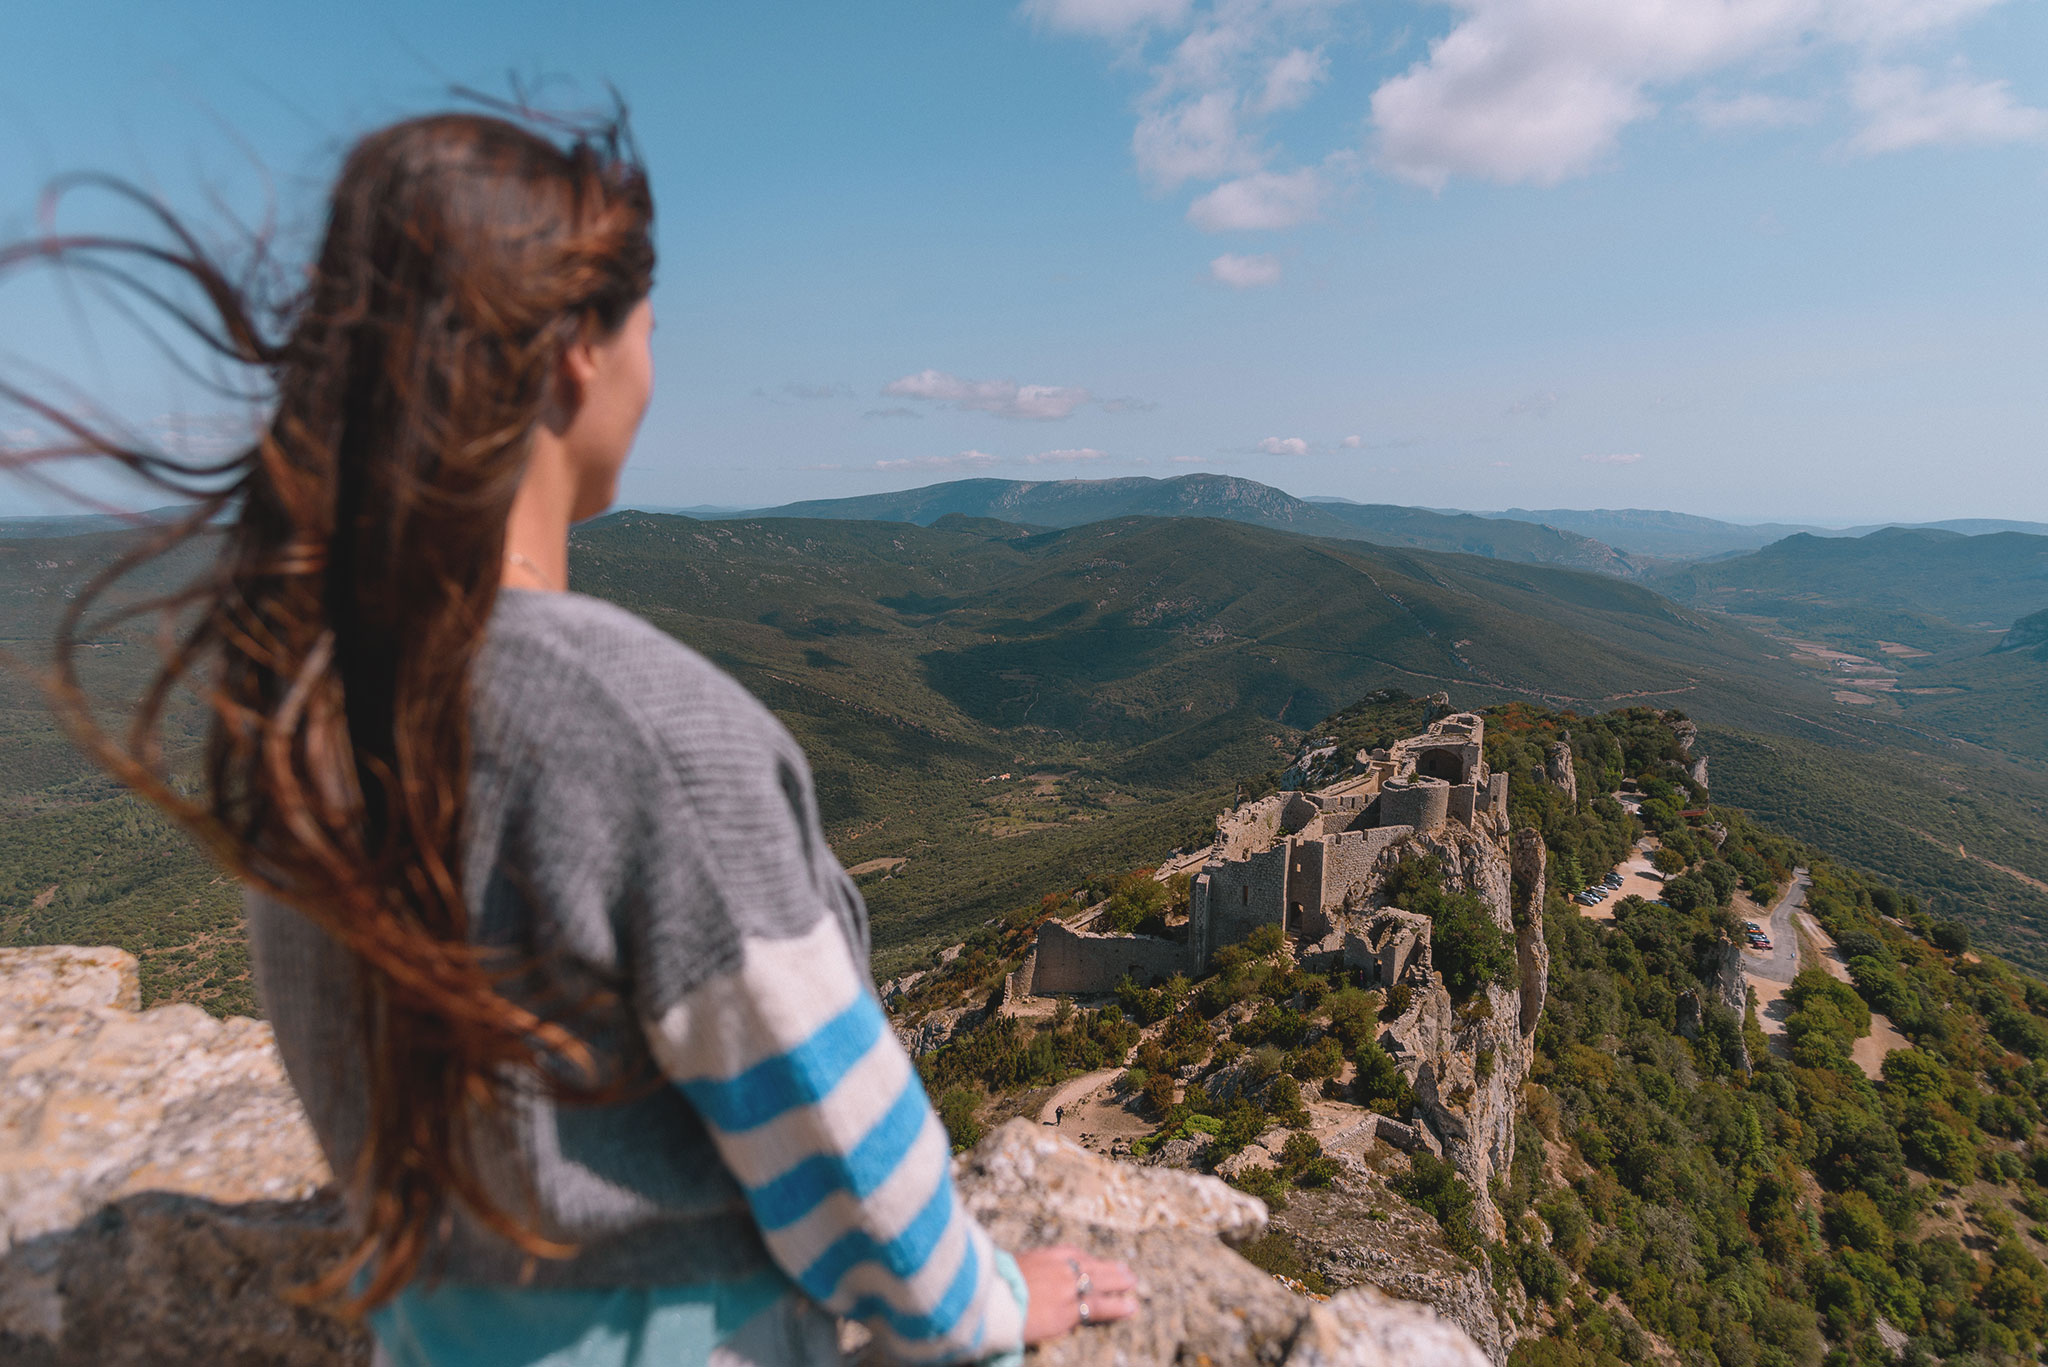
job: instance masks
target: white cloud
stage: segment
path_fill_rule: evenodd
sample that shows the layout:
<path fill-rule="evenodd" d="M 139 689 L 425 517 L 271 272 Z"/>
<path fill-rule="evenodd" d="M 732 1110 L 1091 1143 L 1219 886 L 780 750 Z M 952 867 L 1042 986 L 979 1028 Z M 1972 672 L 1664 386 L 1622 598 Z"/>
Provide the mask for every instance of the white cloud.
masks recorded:
<path fill-rule="evenodd" d="M 1380 164 L 1392 174 L 1435 189 L 1458 175 L 1507 183 L 1551 184 L 1590 172 L 1612 153 L 1624 128 L 1659 111 L 1653 91 L 1737 67 L 1787 67 L 1823 48 L 1846 46 L 1869 54 L 1903 39 L 1922 39 L 1981 14 L 2000 0 L 1513 0 L 1459 0 L 1464 17 L 1406 72 L 1383 83 L 1371 99 Z M 1695 101 L 1694 114 L 1711 126 L 1729 127 L 1809 117 L 1810 105 L 1759 95 Z M 1934 118 L 1980 130 L 1963 138 L 2008 140 L 2028 123 L 2019 107 L 1998 104 L 2004 91 L 1946 90 L 1975 111 Z"/>
<path fill-rule="evenodd" d="M 1023 457 L 1019 463 L 1029 465 L 1093 463 L 1108 459 L 1108 453 L 1092 448 L 1075 448 L 1051 450 Z"/>
<path fill-rule="evenodd" d="M 1101 37 L 1117 37 L 1152 24 L 1176 25 L 1184 21 L 1192 0 L 1026 0 L 1021 9 L 1025 15 L 1051 28 Z"/>
<path fill-rule="evenodd" d="M 1357 435 L 1349 435 L 1342 439 L 1340 444 L 1344 449 L 1353 450 L 1361 449 L 1363 445 L 1362 438 Z"/>
<path fill-rule="evenodd" d="M 971 449 L 948 456 L 933 456 L 884 460 L 877 461 L 872 468 L 877 471 L 890 472 L 914 470 L 939 470 L 982 469 L 999 463 L 999 458 L 986 452 Z"/>
<path fill-rule="evenodd" d="M 2048 111 L 2018 103 L 2005 80 L 1976 81 L 1961 75 L 1943 85 L 1931 85 L 1926 71 L 1913 67 L 1872 67 L 1858 73 L 1851 85 L 1851 99 L 1866 123 L 1849 144 L 1852 150 L 1867 155 L 1931 146 L 2003 143 L 2038 140 L 2048 136 Z"/>
<path fill-rule="evenodd" d="M 1297 437 L 1268 437 L 1258 443 L 1258 451 L 1264 454 L 1274 456 L 1302 456 L 1308 453 L 1309 445 L 1304 439 Z"/>
<path fill-rule="evenodd" d="M 1456 177 L 1545 186 L 1588 174 L 1616 156 L 1626 130 L 1675 106 L 1707 130 L 1725 131 L 1810 123 L 1841 104 L 1838 71 L 1865 69 L 1847 93 L 1866 125 L 1849 146 L 1860 153 L 1944 143 L 2013 141 L 2042 135 L 2040 117 L 1997 81 L 1912 82 L 1896 65 L 1902 44 L 1919 51 L 1950 40 L 1956 28 L 2011 0 L 1439 0 L 1452 19 L 1422 56 L 1370 92 L 1369 148 L 1291 149 L 1278 142 L 1279 117 L 1332 89 L 1332 55 L 1380 22 L 1380 14 L 1358 0 L 1025 0 L 1024 12 L 1047 27 L 1110 39 L 1119 63 L 1144 62 L 1151 84 L 1137 99 L 1132 151 L 1139 174 L 1153 189 L 1202 188 L 1186 216 L 1206 231 L 1278 231 L 1312 219 L 1355 169 L 1362 149 L 1384 173 L 1437 190 Z"/>
<path fill-rule="evenodd" d="M 1247 255 L 1225 253 L 1210 261 L 1210 273 L 1215 280 L 1238 289 L 1252 288 L 1276 283 L 1281 277 L 1282 269 L 1279 260 L 1271 254 Z"/>
<path fill-rule="evenodd" d="M 1008 419 L 1041 421 L 1064 419 L 1093 398 L 1088 389 L 1068 386 L 1021 385 L 1011 380 L 968 380 L 935 370 L 929 369 L 890 382 L 880 391 L 884 396 L 942 402 L 957 408 L 985 412 Z"/>
<path fill-rule="evenodd" d="M 1788 126 L 1813 122 L 1821 112 L 1820 102 L 1751 91 L 1724 96 L 1715 92 L 1705 92 L 1689 103 L 1688 109 L 1702 126 L 1719 131 Z"/>
<path fill-rule="evenodd" d="M 1328 62 L 1322 51 L 1295 48 L 1278 57 L 1268 66 L 1262 88 L 1252 107 L 1257 113 L 1267 113 L 1296 108 L 1306 101 L 1317 86 L 1328 77 Z"/>
<path fill-rule="evenodd" d="M 1325 189 L 1316 169 L 1304 168 L 1290 173 L 1261 172 L 1224 183 L 1191 203 L 1186 217 L 1197 227 L 1208 232 L 1280 230 L 1315 217 Z"/>
<path fill-rule="evenodd" d="M 1645 457 L 1640 453 L 1612 453 L 1610 454 L 1587 454 L 1580 456 L 1582 461 L 1590 464 L 1629 465 L 1640 462 Z"/>
<path fill-rule="evenodd" d="M 1159 189 L 1172 189 L 1190 180 L 1211 180 L 1256 169 L 1263 159 L 1255 143 L 1239 132 L 1235 97 L 1230 91 L 1211 91 L 1195 99 L 1153 109 L 1142 115 L 1133 137 L 1133 154 L 1142 175 Z"/>

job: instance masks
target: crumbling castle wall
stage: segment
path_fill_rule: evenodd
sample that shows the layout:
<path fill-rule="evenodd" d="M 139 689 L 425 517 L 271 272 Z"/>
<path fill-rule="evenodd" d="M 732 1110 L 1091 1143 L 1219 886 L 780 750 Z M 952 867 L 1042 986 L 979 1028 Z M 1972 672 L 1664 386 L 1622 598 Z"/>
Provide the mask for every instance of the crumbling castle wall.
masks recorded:
<path fill-rule="evenodd" d="M 1450 785 L 1440 780 L 1419 778 L 1391 781 L 1383 786 L 1378 801 L 1378 824 L 1383 827 L 1408 826 L 1425 835 L 1441 830 L 1449 816 Z"/>
<path fill-rule="evenodd" d="M 1219 817 L 1217 838 L 1213 857 L 1224 860 L 1241 859 L 1256 851 L 1265 849 L 1280 832 L 1288 794 L 1274 794 L 1237 807 Z"/>
<path fill-rule="evenodd" d="M 1191 970 L 1189 944 L 1155 937 L 1077 931 L 1055 920 L 1040 926 L 1035 945 L 1029 993 L 1043 996 L 1067 994 L 1081 995 L 1111 992 L 1126 974 L 1145 986 Z"/>

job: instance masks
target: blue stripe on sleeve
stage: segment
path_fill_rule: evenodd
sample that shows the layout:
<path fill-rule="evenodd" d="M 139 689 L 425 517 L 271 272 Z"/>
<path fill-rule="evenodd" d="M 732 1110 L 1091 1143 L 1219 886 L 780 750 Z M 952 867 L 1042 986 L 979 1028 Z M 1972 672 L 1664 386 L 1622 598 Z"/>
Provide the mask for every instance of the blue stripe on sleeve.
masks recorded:
<path fill-rule="evenodd" d="M 763 1060 L 732 1079 L 696 1078 L 679 1083 L 690 1100 L 709 1124 L 727 1133 L 741 1132 L 771 1121 L 788 1110 L 821 1101 L 874 1044 L 887 1026 L 878 1004 L 864 991 L 843 1011 L 790 1050 Z"/>
<path fill-rule="evenodd" d="M 747 1190 L 748 1203 L 764 1232 L 782 1229 L 804 1217 L 829 1195 L 842 1191 L 864 1201 L 898 1169 L 932 1114 L 919 1078 L 913 1072 L 891 1107 L 859 1142 L 845 1153 L 823 1153 L 809 1156 L 772 1180 Z"/>
<path fill-rule="evenodd" d="M 980 1282 L 980 1260 L 971 1240 L 967 1245 L 961 1267 L 939 1301 L 930 1312 L 921 1315 L 898 1311 L 880 1296 L 864 1296 L 846 1312 L 846 1317 L 864 1321 L 881 1320 L 899 1337 L 914 1342 L 937 1339 L 951 1333 L 972 1303 Z"/>
<path fill-rule="evenodd" d="M 949 1227 L 954 1206 L 951 1176 L 942 1172 L 932 1197 L 900 1234 L 886 1242 L 878 1242 L 863 1229 L 850 1230 L 825 1249 L 796 1279 L 809 1295 L 822 1302 L 828 1302 L 848 1271 L 862 1262 L 876 1262 L 904 1281 L 923 1268 Z"/>

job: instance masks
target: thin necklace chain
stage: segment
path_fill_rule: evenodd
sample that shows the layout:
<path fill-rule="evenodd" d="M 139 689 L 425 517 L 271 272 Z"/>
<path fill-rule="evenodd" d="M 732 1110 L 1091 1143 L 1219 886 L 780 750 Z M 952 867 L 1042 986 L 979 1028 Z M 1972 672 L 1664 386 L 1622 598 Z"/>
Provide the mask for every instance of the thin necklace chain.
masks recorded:
<path fill-rule="evenodd" d="M 560 591 L 549 576 L 530 558 L 521 553 L 515 551 L 505 553 L 505 563 L 525 570 L 550 591 Z"/>

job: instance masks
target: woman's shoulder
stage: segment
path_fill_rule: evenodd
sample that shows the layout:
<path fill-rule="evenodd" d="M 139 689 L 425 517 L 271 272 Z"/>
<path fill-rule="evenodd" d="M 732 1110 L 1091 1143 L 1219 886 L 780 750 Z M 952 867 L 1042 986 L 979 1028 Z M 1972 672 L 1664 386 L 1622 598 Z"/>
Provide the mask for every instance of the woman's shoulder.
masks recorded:
<path fill-rule="evenodd" d="M 578 721 L 638 731 L 672 753 L 741 748 L 783 750 L 794 745 L 777 719 L 730 675 L 695 650 L 616 604 L 584 595 L 513 590 L 501 594 L 491 622 L 481 674 L 485 696 L 558 734 L 582 729 Z"/>

